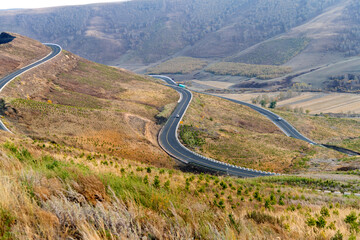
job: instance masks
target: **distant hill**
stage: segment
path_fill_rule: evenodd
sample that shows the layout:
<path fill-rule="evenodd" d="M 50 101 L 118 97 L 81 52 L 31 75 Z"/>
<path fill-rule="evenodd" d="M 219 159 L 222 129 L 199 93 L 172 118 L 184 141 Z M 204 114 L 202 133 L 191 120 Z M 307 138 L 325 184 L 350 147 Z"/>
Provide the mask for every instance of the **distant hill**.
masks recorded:
<path fill-rule="evenodd" d="M 349 1 L 341 0 L 269 0 L 265 1 L 255 0 L 225 0 L 221 1 L 211 0 L 205 1 L 181 0 L 138 0 L 121 3 L 102 4 L 30 10 L 0 11 L 0 29 L 18 32 L 42 41 L 50 41 L 59 43 L 65 48 L 79 55 L 98 62 L 115 65 L 138 64 L 149 64 L 176 55 L 205 58 L 224 58 L 229 57 L 236 60 L 244 58 L 238 56 L 244 50 L 253 45 L 282 34 L 290 32 L 296 27 L 306 23 L 324 13 L 335 6 L 350 6 L 341 17 L 343 23 L 347 22 L 347 28 L 341 29 L 341 33 L 333 33 L 333 42 L 330 49 L 350 55 L 358 55 L 359 47 L 357 30 L 352 27 L 358 23 L 359 4 L 354 0 Z M 303 48 L 301 44 L 295 46 L 295 53 Z M 291 54 L 279 60 L 287 60 Z M 252 62 L 250 59 L 244 62 Z"/>

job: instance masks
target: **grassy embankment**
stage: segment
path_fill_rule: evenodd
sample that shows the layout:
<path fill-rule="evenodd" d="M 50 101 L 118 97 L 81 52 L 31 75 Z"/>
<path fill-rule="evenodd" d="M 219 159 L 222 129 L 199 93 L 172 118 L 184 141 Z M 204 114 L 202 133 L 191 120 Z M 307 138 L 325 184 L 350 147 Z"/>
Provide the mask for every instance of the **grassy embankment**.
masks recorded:
<path fill-rule="evenodd" d="M 1 237 L 5 239 L 55 238 L 108 239 L 170 238 L 235 239 L 258 238 L 256 237 L 290 239 L 329 239 L 337 234 L 346 237 L 357 234 L 358 224 L 356 219 L 349 221 L 352 211 L 356 217 L 359 213 L 359 202 L 358 198 L 324 194 L 311 189 L 319 189 L 348 191 L 360 189 L 360 185 L 295 177 L 278 177 L 259 179 L 242 179 L 185 173 L 178 171 L 158 168 L 99 152 L 88 152 L 81 149 L 44 141 L 35 141 L 25 137 L 13 137 L 11 141 L 3 136 L 1 140 L 0 188 L 3 197 L 0 199 Z"/>
<path fill-rule="evenodd" d="M 311 146 L 304 142 L 291 138 L 286 137 L 280 130 L 267 119 L 259 114 L 243 106 L 206 95 L 194 94 L 194 99 L 184 119 L 184 123 L 180 129 L 180 136 L 186 145 L 196 151 L 214 159 L 245 167 L 278 172 L 305 172 L 309 166 L 311 171 L 324 169 L 333 171 L 342 166 L 358 166 L 358 158 L 349 158 L 345 155 L 325 148 Z M 276 108 L 275 112 L 294 125 L 305 136 L 317 142 L 330 144 L 345 147 L 360 152 L 359 144 L 360 122 L 356 119 L 347 119 L 308 115 L 304 113 L 298 113 L 283 111 Z"/>
<path fill-rule="evenodd" d="M 176 92 L 152 80 L 122 70 L 91 62 L 76 56 L 63 50 L 63 53 L 50 62 L 39 67 L 34 71 L 27 72 L 8 85 L 2 93 L 7 103 L 5 111 L 6 118 L 5 122 L 13 132 L 30 136 L 34 139 L 41 139 L 51 142 L 60 142 L 72 146 L 76 146 L 90 151 L 94 150 L 140 161 L 150 161 L 158 166 L 166 166 L 170 167 L 173 163 L 157 144 L 156 134 L 160 128 L 157 115 L 162 115 L 163 110 L 169 112 L 178 98 Z"/>
<path fill-rule="evenodd" d="M 11 33 L 11 36 L 16 37 L 12 41 L 4 44 L 0 44 L 0 63 L 1 61 L 0 70 L 0 78 L 5 76 L 10 73 L 40 59 L 52 51 L 49 48 L 39 42 L 20 35 Z"/>
<path fill-rule="evenodd" d="M 162 63 L 148 70 L 149 75 L 150 74 L 186 74 L 203 68 L 208 64 L 206 61 L 199 59 L 188 57 L 177 57 Z"/>
<path fill-rule="evenodd" d="M 180 129 L 180 136 L 185 144 L 192 149 L 212 158 L 222 161 L 241 166 L 263 170 L 279 172 L 292 172 L 302 170 L 307 167 L 307 163 L 311 158 L 315 158 L 319 153 L 323 153 L 323 149 L 318 148 L 301 141 L 287 137 L 272 123 L 268 119 L 248 108 L 237 104 L 214 97 L 206 95 L 194 94 L 194 98 L 185 116 L 183 124 Z M 328 155 L 334 155 L 338 156 L 338 154 L 332 152 Z"/>
<path fill-rule="evenodd" d="M 315 116 L 309 115 L 302 113 L 294 113 L 285 111 L 275 110 L 275 112 L 291 123 L 303 134 L 311 139 L 320 143 L 336 145 L 351 149 L 360 152 L 359 138 L 360 132 L 360 120 L 355 118 L 339 118 L 327 116 Z"/>

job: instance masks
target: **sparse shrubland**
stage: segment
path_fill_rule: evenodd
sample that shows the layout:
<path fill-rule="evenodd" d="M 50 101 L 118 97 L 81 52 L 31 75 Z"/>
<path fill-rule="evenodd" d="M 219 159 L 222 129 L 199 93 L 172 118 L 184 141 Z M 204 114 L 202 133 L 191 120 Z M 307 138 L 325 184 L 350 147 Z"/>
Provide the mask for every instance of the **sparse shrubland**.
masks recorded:
<path fill-rule="evenodd" d="M 347 191 L 350 184 L 342 184 L 338 182 L 296 177 L 277 177 L 253 179 L 241 179 L 203 174 L 184 173 L 176 170 L 158 168 L 125 159 L 121 160 L 114 156 L 56 144 L 45 141 L 34 141 L 30 139 L 14 137 L 12 141 L 3 136 L 1 140 L 0 189 L 3 195 L 0 201 L 0 234 L 3 239 L 56 238 L 135 239 L 144 238 L 197 238 L 206 239 L 256 237 L 291 239 L 295 237 L 316 239 L 321 235 L 327 239 L 340 234 L 346 237 L 356 233 L 358 209 L 358 198 L 318 192 L 313 190 Z M 62 149 L 55 154 L 52 149 Z"/>
<path fill-rule="evenodd" d="M 264 65 L 257 65 L 240 63 L 230 62 L 218 62 L 220 63 L 215 63 L 206 68 L 205 71 L 207 71 L 217 75 L 224 75 L 241 76 L 245 76 L 250 78 L 269 79 L 279 77 L 291 72 L 292 71 L 291 67 L 278 66 Z"/>
<path fill-rule="evenodd" d="M 59 56 L 47 63 L 22 75 L 6 87 L 2 93 L 5 100 L 2 111 L 5 116 L 5 122 L 12 131 L 22 134 L 29 135 L 34 139 L 46 139 L 50 141 L 65 143 L 70 146 L 76 146 L 90 151 L 95 149 L 102 152 L 141 161 L 147 161 L 151 160 L 158 166 L 169 166 L 173 164 L 157 144 L 157 133 L 161 126 L 158 115 L 163 112 L 162 117 L 166 119 L 174 108 L 178 95 L 175 91 L 147 78 L 119 69 L 91 62 L 76 56 L 64 50 Z M 137 151 L 137 147 L 141 148 L 141 151 Z"/>

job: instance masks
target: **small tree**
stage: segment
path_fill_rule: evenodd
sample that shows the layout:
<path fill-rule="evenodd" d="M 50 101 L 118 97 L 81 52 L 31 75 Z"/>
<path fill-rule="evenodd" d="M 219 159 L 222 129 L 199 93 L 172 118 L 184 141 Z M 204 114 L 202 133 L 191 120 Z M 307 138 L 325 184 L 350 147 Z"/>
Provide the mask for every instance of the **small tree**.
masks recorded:
<path fill-rule="evenodd" d="M 260 105 L 263 107 L 265 107 L 267 103 L 266 100 L 262 99 L 260 102 Z"/>
<path fill-rule="evenodd" d="M 275 100 L 274 100 L 270 102 L 269 108 L 274 109 L 276 108 L 277 101 Z"/>

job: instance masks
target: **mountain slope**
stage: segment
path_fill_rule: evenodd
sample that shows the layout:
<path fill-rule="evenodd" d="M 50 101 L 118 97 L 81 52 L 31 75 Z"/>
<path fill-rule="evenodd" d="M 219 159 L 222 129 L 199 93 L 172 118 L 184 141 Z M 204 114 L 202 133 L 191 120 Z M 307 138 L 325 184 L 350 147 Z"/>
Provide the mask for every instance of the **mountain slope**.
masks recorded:
<path fill-rule="evenodd" d="M 102 152 L 104 154 L 112 153 L 120 158 L 128 158 L 141 161 L 147 161 L 159 166 L 171 166 L 172 163 L 158 145 L 157 140 L 157 133 L 160 128 L 158 114 L 169 104 L 175 102 L 179 98 L 177 93 L 158 83 L 124 70 L 94 63 L 67 52 L 63 51 L 58 57 L 22 75 L 9 84 L 1 93 L 1 97 L 5 99 L 5 106 L 2 110 L 6 117 L 6 123 L 13 132 L 29 136 L 33 139 L 80 147 L 85 150 Z M 27 39 L 23 39 L 24 47 L 27 43 Z M 27 49 L 33 49 L 31 43 Z M 8 48 L 13 48 L 8 42 Z"/>
<path fill-rule="evenodd" d="M 152 63 L 180 52 L 186 55 L 198 57 L 227 57 L 257 43 L 285 32 L 319 15 L 328 7 L 343 1 L 339 0 L 304 1 L 300 0 L 263 1 L 233 0 L 218 1 L 164 0 L 145 0 L 143 1 L 133 1 L 116 4 L 105 4 L 32 10 L 6 11 L 0 13 L 0 27 L 4 29 L 10 29 L 40 40 L 46 39 L 60 44 L 65 48 L 92 60 L 104 63 L 118 64 L 135 63 Z"/>
<path fill-rule="evenodd" d="M 5 33 L 3 32 L 0 36 L 0 53 L 1 51 L 0 60 L 1 64 L 0 67 L 0 78 L 31 63 L 42 58 L 51 52 L 49 48 L 35 40 L 22 36 L 18 34 L 10 33 Z M 2 39 L 7 41 L 1 41 Z"/>

